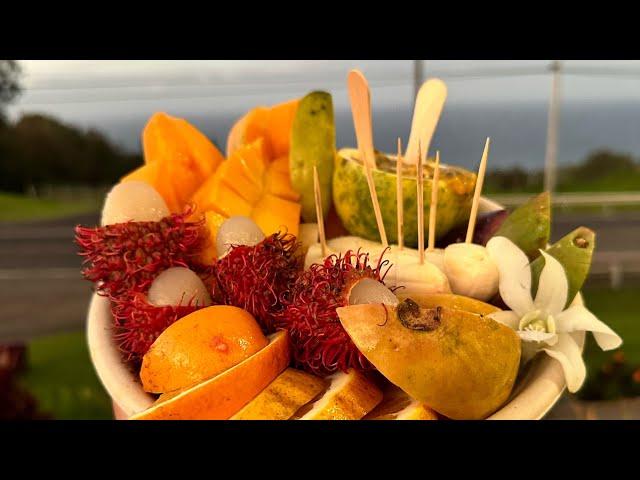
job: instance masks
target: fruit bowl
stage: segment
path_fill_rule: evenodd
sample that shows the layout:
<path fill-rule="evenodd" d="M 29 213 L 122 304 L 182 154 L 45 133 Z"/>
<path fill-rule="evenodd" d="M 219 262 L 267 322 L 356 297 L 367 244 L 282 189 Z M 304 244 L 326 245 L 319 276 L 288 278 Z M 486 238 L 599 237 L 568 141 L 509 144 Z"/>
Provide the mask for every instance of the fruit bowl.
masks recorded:
<path fill-rule="evenodd" d="M 91 300 L 87 320 L 87 336 L 91 360 L 104 387 L 112 399 L 119 418 L 126 418 L 149 407 L 156 400 L 153 396 L 144 392 L 137 375 L 125 365 L 110 332 L 112 320 L 108 299 L 94 294 Z M 543 418 L 556 402 L 564 391 L 566 384 L 560 363 L 546 355 L 537 357 L 521 372 L 511 395 L 507 402 L 497 411 L 487 419 L 517 420 L 537 420 Z M 478 210 L 483 213 L 501 209 L 500 205 L 483 197 Z M 572 304 L 582 304 L 582 299 L 579 293 Z"/>

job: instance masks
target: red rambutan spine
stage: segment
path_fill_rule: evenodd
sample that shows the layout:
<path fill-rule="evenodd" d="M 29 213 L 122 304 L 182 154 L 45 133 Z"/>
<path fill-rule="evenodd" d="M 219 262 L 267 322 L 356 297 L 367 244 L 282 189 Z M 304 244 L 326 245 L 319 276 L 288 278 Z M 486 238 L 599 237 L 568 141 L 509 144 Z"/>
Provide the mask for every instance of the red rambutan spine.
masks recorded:
<path fill-rule="evenodd" d="M 281 296 L 295 281 L 302 270 L 303 258 L 297 254 L 298 244 L 294 235 L 278 233 L 266 238 L 255 246 L 238 245 L 232 246 L 229 252 L 216 263 L 215 272 L 217 290 L 213 290 L 213 298 L 222 298 L 222 303 L 243 308 L 253 315 L 267 334 L 275 331 L 273 320 L 283 307 Z"/>
<path fill-rule="evenodd" d="M 88 280 L 94 282 L 99 294 L 113 298 L 133 292 L 145 292 L 159 272 L 174 266 L 181 266 L 201 271 L 206 270 L 197 260 L 206 240 L 204 221 L 190 222 L 185 221 L 190 212 L 175 214 L 165 218 L 158 222 L 130 222 L 93 228 L 77 226 L 75 230 L 76 236 L 75 241 L 80 248 L 79 255 L 83 257 L 82 275 Z"/>
<path fill-rule="evenodd" d="M 348 305 L 348 297 L 351 286 L 361 278 L 372 278 L 382 283 L 386 272 L 385 267 L 390 263 L 381 256 L 375 268 L 369 265 L 368 253 L 348 251 L 342 256 L 332 255 L 326 258 L 322 264 L 314 264 L 307 270 L 303 272 L 289 290 L 281 296 L 285 307 L 275 316 L 274 324 L 276 328 L 288 330 L 291 338 L 293 359 L 296 366 L 315 374 L 323 376 L 353 368 L 363 371 L 375 369 L 366 358 L 357 348 L 342 326 L 336 312 L 336 308 Z"/>

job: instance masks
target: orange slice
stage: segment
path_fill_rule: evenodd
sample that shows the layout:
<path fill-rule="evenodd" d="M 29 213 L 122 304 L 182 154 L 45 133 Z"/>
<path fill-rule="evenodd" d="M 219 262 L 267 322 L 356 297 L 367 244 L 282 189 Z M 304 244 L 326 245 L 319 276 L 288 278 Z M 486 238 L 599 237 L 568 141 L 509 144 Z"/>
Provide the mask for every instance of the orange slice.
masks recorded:
<path fill-rule="evenodd" d="M 157 338 L 143 358 L 140 375 L 144 390 L 148 392 L 161 393 L 172 391 L 193 385 L 220 373 L 241 362 L 265 347 L 268 343 L 253 315 L 240 308 L 223 305 L 217 305 L 198 310 L 180 319 L 171 325 Z"/>
<path fill-rule="evenodd" d="M 261 350 L 237 365 L 210 379 L 189 388 L 163 395 L 148 409 L 131 417 L 132 420 L 160 420 L 164 419 L 187 420 L 211 420 L 228 419 L 254 398 L 288 366 L 290 359 L 288 334 L 284 331 L 280 331 L 269 337 L 270 343 Z"/>

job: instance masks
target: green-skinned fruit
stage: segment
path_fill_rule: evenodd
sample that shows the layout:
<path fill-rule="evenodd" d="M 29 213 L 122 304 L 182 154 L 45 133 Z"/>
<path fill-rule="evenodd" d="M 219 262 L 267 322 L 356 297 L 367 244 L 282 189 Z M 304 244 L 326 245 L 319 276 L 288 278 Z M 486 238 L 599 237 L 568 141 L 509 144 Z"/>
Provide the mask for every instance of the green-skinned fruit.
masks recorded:
<path fill-rule="evenodd" d="M 415 399 L 452 419 L 481 419 L 493 413 L 507 400 L 515 382 L 521 355 L 520 340 L 515 331 L 485 316 L 447 307 L 423 308 L 407 298 L 396 307 L 379 304 L 354 305 L 337 309 L 341 323 L 357 347 L 385 377 Z"/>
<path fill-rule="evenodd" d="M 551 218 L 550 199 L 549 192 L 543 192 L 529 200 L 516 209 L 509 215 L 493 236 L 504 236 L 514 242 L 532 261 L 540 255 L 539 249 L 544 249 L 549 242 Z"/>
<path fill-rule="evenodd" d="M 380 240 L 364 168 L 356 149 L 342 149 L 338 152 L 333 179 L 333 200 L 337 214 L 350 234 L 374 241 Z M 436 238 L 441 237 L 455 227 L 468 221 L 475 183 L 476 175 L 464 169 L 440 164 L 440 172 Z M 397 243 L 396 159 L 376 152 L 376 167 L 372 174 L 389 243 Z M 417 202 L 415 166 L 406 164 L 403 170 L 404 242 L 407 246 L 416 247 L 418 243 L 417 222 Z M 429 208 L 431 196 L 431 179 L 433 172 L 433 163 L 429 162 L 425 165 L 424 200 L 424 211 L 425 219 L 429 219 Z M 425 238 L 428 238 L 428 221 L 425 221 Z"/>
<path fill-rule="evenodd" d="M 585 227 L 579 227 L 550 246 L 546 252 L 558 260 L 563 267 L 567 276 L 569 288 L 566 306 L 570 305 L 586 280 L 590 270 L 595 243 L 595 233 L 591 230 Z M 545 263 L 544 257 L 541 256 L 531 263 L 532 279 L 532 292 L 535 297 L 541 272 Z"/>
<path fill-rule="evenodd" d="M 291 145 L 289 156 L 292 187 L 301 195 L 302 215 L 304 222 L 317 222 L 314 192 L 314 165 L 317 169 L 322 199 L 323 215 L 325 219 L 330 210 L 332 198 L 331 191 L 336 148 L 335 143 L 335 130 L 333 104 L 331 95 L 326 92 L 316 91 L 308 94 L 302 98 L 297 109 L 292 128 Z"/>

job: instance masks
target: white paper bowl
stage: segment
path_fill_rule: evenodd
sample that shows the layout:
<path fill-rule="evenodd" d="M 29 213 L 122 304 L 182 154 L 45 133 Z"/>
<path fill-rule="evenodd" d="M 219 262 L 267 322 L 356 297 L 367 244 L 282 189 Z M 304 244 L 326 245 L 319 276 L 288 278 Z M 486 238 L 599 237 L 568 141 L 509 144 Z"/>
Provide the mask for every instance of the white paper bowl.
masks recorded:
<path fill-rule="evenodd" d="M 121 355 L 111 335 L 112 318 L 107 299 L 94 294 L 90 304 L 87 320 L 87 333 L 90 355 L 97 373 L 106 390 L 123 416 L 128 417 L 147 408 L 154 402 L 155 398 L 144 392 L 137 376 L 123 363 Z M 539 356 L 530 363 L 518 380 L 510 398 L 503 407 L 488 418 L 510 420 L 521 419 L 534 420 L 541 419 L 553 406 L 562 394 L 566 386 L 562 369 L 559 363 L 548 356 Z M 502 208 L 499 204 L 483 198 L 480 204 L 480 213 Z M 582 304 L 582 299 L 579 293 L 573 304 Z"/>

